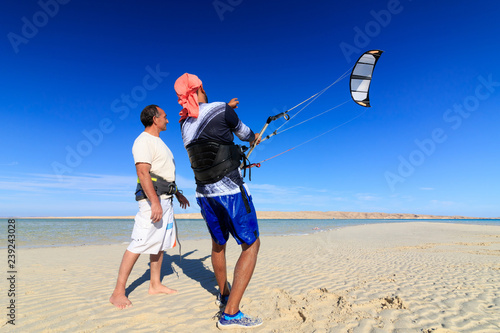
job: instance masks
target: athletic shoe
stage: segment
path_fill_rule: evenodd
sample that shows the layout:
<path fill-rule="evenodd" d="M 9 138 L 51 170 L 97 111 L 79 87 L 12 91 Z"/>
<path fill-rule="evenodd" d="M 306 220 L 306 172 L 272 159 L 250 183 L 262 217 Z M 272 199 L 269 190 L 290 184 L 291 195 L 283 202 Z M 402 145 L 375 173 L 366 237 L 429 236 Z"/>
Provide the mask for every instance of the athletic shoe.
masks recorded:
<path fill-rule="evenodd" d="M 253 328 L 262 325 L 263 321 L 259 318 L 249 316 L 244 314 L 239 310 L 238 313 L 233 316 L 230 316 L 224 313 L 222 314 L 220 319 L 217 323 L 217 327 L 220 329 L 245 328 Z"/>
<path fill-rule="evenodd" d="M 229 295 L 223 295 L 220 293 L 219 293 L 215 302 L 216 305 L 220 307 L 224 307 L 226 306 L 228 301 Z"/>
<path fill-rule="evenodd" d="M 226 306 L 228 301 L 229 295 L 223 295 L 220 293 L 219 293 L 215 302 L 216 305 L 220 307 L 224 307 Z M 230 293 L 231 290 L 231 286 L 228 282 L 228 287 Z"/>

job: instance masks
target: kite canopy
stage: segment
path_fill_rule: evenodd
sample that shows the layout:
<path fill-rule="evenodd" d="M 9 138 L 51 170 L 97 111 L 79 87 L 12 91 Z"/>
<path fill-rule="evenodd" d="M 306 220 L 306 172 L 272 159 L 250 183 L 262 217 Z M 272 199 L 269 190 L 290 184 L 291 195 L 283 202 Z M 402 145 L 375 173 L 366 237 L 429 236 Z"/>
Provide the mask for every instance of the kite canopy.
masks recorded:
<path fill-rule="evenodd" d="M 370 107 L 369 94 L 369 90 L 373 72 L 375 66 L 377 62 L 383 51 L 379 50 L 372 50 L 366 52 L 359 58 L 354 67 L 351 74 L 350 81 L 350 86 L 351 96 L 354 101 L 358 104 L 365 107 Z"/>

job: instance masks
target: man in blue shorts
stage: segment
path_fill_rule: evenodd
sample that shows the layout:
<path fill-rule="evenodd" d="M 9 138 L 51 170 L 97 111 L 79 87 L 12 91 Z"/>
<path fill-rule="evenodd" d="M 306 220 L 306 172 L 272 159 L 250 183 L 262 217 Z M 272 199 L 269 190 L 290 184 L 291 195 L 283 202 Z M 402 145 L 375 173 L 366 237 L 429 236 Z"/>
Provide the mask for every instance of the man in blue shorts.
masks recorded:
<path fill-rule="evenodd" d="M 238 117 L 233 108 L 237 108 L 238 103 L 237 99 L 232 99 L 229 104 L 221 102 L 209 103 L 201 82 L 196 75 L 186 73 L 177 79 L 174 86 L 183 109 L 180 114 L 181 131 L 184 145 L 188 153 L 197 184 L 196 197 L 212 238 L 212 264 L 220 292 L 218 296 L 219 304 L 225 307 L 217 326 L 221 328 L 254 327 L 262 325 L 262 320 L 242 313 L 239 309 L 241 299 L 254 271 L 260 244 L 257 217 L 248 188 L 244 182 L 239 169 L 242 155 L 241 148 L 233 143 L 235 134 L 240 140 L 255 144 L 256 136 Z M 230 233 L 242 248 L 242 252 L 235 266 L 234 278 L 231 291 L 227 279 L 225 252 Z"/>

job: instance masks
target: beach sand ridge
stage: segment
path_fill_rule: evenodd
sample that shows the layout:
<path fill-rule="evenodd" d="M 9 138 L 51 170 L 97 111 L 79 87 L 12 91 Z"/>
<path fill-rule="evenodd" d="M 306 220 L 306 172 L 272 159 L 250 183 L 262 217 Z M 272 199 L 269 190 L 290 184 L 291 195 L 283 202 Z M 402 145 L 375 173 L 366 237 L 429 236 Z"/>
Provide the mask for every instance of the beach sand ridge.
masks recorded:
<path fill-rule="evenodd" d="M 500 227 L 443 223 L 411 222 L 355 226 L 300 236 L 263 237 L 256 270 L 241 304 L 242 311 L 264 319 L 264 325 L 254 332 L 420 332 L 433 333 L 456 332 L 500 332 Z M 127 289 L 133 308 L 117 310 L 108 301 L 116 280 L 117 270 L 126 245 L 98 245 L 51 248 L 23 249 L 19 250 L 19 291 L 16 330 L 29 332 L 216 332 L 215 319 L 218 309 L 214 302 L 217 289 L 210 262 L 210 242 L 206 240 L 189 240 L 182 243 L 182 261 L 177 248 L 168 251 L 165 257 L 162 274 L 164 284 L 180 291 L 174 295 L 148 295 L 149 273 L 148 256 L 141 256 L 130 277 Z M 231 239 L 228 244 L 228 272 L 232 272 L 239 253 L 239 246 Z M 8 325 L 1 328 L 9 332 L 13 328 Z"/>

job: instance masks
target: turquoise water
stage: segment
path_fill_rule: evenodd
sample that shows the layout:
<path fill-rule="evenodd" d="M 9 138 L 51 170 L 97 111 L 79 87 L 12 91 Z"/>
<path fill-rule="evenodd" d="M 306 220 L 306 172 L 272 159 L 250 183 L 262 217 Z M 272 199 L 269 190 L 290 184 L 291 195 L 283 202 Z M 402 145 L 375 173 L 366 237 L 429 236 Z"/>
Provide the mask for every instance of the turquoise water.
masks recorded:
<path fill-rule="evenodd" d="M 118 244 L 130 241 L 130 236 L 134 223 L 133 219 L 15 219 L 15 234 L 17 247 L 30 247 L 76 246 L 106 244 Z M 371 219 L 367 220 L 337 220 L 333 219 L 325 220 L 282 220 L 260 219 L 259 224 L 261 236 L 271 236 L 302 235 L 357 225 L 380 223 L 423 222 L 450 223 L 485 225 L 500 225 L 500 220 L 496 219 L 438 220 L 378 220 Z M 189 220 L 177 220 L 180 240 L 193 239 L 210 239 L 204 220 L 191 219 Z M 0 248 L 7 248 L 8 219 L 0 219 Z"/>

